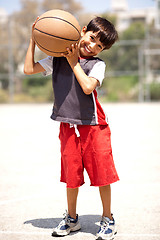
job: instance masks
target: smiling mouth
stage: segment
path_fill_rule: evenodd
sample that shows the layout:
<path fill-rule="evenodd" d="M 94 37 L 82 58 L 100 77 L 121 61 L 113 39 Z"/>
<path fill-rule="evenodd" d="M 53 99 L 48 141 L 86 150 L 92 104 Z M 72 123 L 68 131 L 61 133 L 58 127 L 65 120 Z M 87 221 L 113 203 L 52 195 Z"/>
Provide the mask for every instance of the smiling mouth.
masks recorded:
<path fill-rule="evenodd" d="M 88 53 L 92 53 L 86 46 L 84 47 L 85 49 Z"/>

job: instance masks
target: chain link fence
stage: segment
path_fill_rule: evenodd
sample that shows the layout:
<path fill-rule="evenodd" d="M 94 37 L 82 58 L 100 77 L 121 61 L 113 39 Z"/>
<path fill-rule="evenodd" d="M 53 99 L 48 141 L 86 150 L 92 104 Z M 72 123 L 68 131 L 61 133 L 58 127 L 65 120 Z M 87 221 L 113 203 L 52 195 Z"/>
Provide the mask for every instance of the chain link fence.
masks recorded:
<path fill-rule="evenodd" d="M 126 82 L 128 77 L 136 77 L 137 81 L 136 88 L 137 93 L 135 101 L 143 102 L 144 101 L 152 101 L 151 92 L 151 88 L 154 84 L 157 90 L 157 94 L 160 95 L 160 43 L 160 39 L 156 39 L 151 36 L 147 35 L 146 39 L 142 40 L 137 39 L 129 40 L 121 40 L 111 48 L 117 48 L 117 61 L 122 61 L 128 55 L 129 57 L 128 66 L 130 66 L 129 62 L 135 62 L 135 66 L 127 68 L 126 66 L 119 68 L 114 69 L 112 66 L 116 61 L 111 60 L 107 50 L 103 55 L 102 59 L 105 54 L 105 59 L 108 58 L 107 63 L 110 67 L 106 70 L 106 78 L 108 82 L 116 78 L 118 79 L 124 77 Z M 17 94 L 22 96 L 24 94 L 26 96 L 31 93 L 37 95 L 43 93 L 42 88 L 46 88 L 46 93 L 44 94 L 49 94 L 48 101 L 51 99 L 51 93 L 44 84 L 47 82 L 43 80 L 40 80 L 41 84 L 38 86 L 37 82 L 42 78 L 41 75 L 25 76 L 23 72 L 23 67 L 25 56 L 27 50 L 29 39 L 25 41 L 20 43 L 16 38 L 16 34 L 15 29 L 17 29 L 12 26 L 15 24 L 10 18 L 5 24 L 1 21 L 0 27 L 1 27 L 0 31 L 2 32 L 0 43 L 0 102 L 6 101 L 2 99 L 9 99 L 9 102 L 13 103 Z M 27 92 L 26 87 L 27 84 L 31 86 L 34 85 L 34 91 Z M 36 53 L 38 57 L 46 57 L 37 49 Z M 132 49 L 132 54 L 135 53 L 133 58 L 129 56 L 131 47 Z M 51 78 L 47 78 L 48 88 L 52 87 L 48 83 Z M 22 101 L 27 101 L 28 97 L 24 98 L 22 97 Z M 123 54 L 121 53 L 123 48 Z M 103 91 L 103 85 L 102 87 L 102 93 Z M 37 94 L 36 91 L 36 86 L 37 88 Z M 18 36 L 18 29 L 17 34 Z"/>

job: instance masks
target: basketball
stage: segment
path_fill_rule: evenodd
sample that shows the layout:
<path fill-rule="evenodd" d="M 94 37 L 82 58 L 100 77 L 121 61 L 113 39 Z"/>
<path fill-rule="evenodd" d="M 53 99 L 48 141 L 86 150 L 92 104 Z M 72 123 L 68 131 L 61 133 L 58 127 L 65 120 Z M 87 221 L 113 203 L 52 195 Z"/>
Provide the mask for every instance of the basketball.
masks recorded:
<path fill-rule="evenodd" d="M 35 25 L 33 32 L 33 37 L 39 49 L 48 55 L 57 57 L 61 57 L 61 54 L 66 52 L 66 48 L 70 48 L 71 45 L 76 43 L 79 42 L 81 29 L 79 24 L 77 20 L 73 15 L 68 12 L 61 10 L 50 10 L 41 15 Z"/>

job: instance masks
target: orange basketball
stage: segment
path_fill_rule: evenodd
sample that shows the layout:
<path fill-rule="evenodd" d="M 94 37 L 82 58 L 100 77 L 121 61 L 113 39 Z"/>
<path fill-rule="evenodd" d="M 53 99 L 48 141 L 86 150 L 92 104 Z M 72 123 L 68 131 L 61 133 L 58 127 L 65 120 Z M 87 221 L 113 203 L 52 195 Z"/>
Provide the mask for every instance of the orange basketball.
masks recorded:
<path fill-rule="evenodd" d="M 61 53 L 65 53 L 67 48 L 79 41 L 81 29 L 78 22 L 74 16 L 68 12 L 61 10 L 50 10 L 41 15 L 37 22 L 36 23 L 33 32 L 33 36 L 36 43 L 40 50 L 41 50 L 48 55 L 57 57 L 61 57 Z"/>

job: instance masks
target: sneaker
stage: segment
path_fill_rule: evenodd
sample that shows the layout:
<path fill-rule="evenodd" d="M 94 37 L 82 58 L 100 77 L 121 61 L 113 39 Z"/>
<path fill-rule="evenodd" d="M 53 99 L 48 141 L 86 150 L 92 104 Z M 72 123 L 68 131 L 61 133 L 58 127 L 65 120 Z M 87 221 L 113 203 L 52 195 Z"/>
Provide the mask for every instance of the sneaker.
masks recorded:
<path fill-rule="evenodd" d="M 114 239 L 116 232 L 117 234 L 115 223 L 114 217 L 113 220 L 111 220 L 107 217 L 102 217 L 102 219 L 100 223 L 100 228 L 97 234 L 96 235 L 97 239 L 95 240 L 110 240 Z"/>
<path fill-rule="evenodd" d="M 81 229 L 80 223 L 79 223 L 78 219 L 78 215 L 76 215 L 76 219 L 70 217 L 70 215 L 66 212 L 63 219 L 56 228 L 53 229 L 52 237 L 53 236 L 65 236 L 69 234 L 71 232 L 77 231 Z"/>

